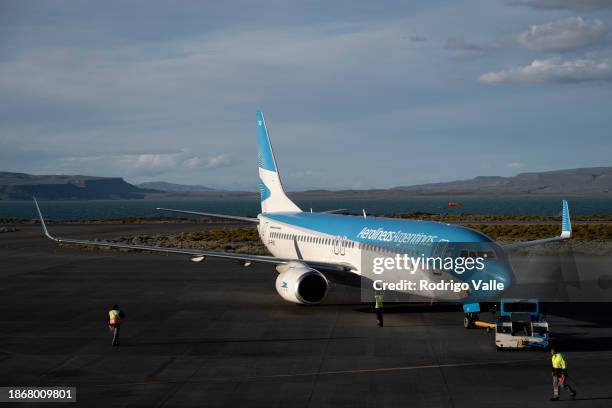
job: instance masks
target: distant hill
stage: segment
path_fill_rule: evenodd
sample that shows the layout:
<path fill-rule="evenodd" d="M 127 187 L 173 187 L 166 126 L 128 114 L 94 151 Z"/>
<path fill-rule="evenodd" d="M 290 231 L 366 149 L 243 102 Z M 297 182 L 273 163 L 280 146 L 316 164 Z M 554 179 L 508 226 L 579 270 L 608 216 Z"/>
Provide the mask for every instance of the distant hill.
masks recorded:
<path fill-rule="evenodd" d="M 160 181 L 158 182 L 146 182 L 135 185 L 141 188 L 148 189 L 152 189 L 165 192 L 174 193 L 195 193 L 215 191 L 215 189 L 199 185 L 187 185 L 171 183 L 167 182 Z"/>
<path fill-rule="evenodd" d="M 70 200 L 107 199 L 141 199 L 151 193 L 158 193 L 157 190 L 140 188 L 126 182 L 121 178 L 114 178 L 72 175 L 33 175 L 21 173 L 0 172 L 0 200 L 30 200 L 33 196 L 45 200 Z"/>
<path fill-rule="evenodd" d="M 542 172 L 522 173 L 512 177 L 481 176 L 466 180 L 397 187 L 389 189 L 349 190 L 313 190 L 288 193 L 291 198 L 304 200 L 313 199 L 400 199 L 405 197 L 423 195 L 510 195 L 514 194 L 555 195 L 595 195 L 612 193 L 612 167 L 596 167 Z M 32 175 L 21 173 L 0 172 L 0 200 L 29 200 L 33 196 L 48 200 L 126 199 L 195 199 L 256 199 L 258 193 L 242 191 L 219 190 L 197 185 L 185 185 L 162 182 L 153 182 L 143 183 L 136 186 L 128 183 L 121 178 L 112 178 L 74 175 Z"/>
<path fill-rule="evenodd" d="M 471 179 L 440 183 L 436 183 L 399 187 L 392 189 L 415 194 L 489 194 L 493 193 L 506 194 L 599 194 L 612 193 L 612 167 L 595 167 L 541 172 L 521 173 L 514 177 L 481 176 Z"/>

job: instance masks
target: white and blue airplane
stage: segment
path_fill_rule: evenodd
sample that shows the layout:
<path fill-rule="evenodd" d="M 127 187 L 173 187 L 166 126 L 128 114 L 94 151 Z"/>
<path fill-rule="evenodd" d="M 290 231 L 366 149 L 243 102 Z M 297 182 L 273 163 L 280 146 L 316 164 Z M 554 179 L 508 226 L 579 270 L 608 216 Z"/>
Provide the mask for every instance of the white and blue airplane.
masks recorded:
<path fill-rule="evenodd" d="M 34 200 L 45 235 L 56 242 L 180 254 L 188 256 L 196 263 L 208 257 L 242 261 L 247 266 L 256 261 L 274 265 L 279 274 L 276 280 L 276 290 L 285 301 L 301 304 L 318 304 L 326 297 L 330 281 L 352 285 L 371 284 L 373 280 L 371 258 L 376 257 L 392 257 L 397 255 L 455 257 L 474 255 L 483 258 L 484 269 L 459 274 L 443 268 L 416 268 L 412 273 L 413 277 L 434 282 L 449 280 L 459 282 L 478 279 L 502 282 L 506 290 L 513 282 L 514 275 L 506 256 L 506 252 L 521 248 L 569 239 L 572 232 L 567 202 L 563 199 L 561 234 L 552 238 L 502 245 L 495 243 L 490 237 L 466 227 L 437 222 L 376 217 L 343 215 L 330 212 L 316 213 L 303 211 L 286 195 L 282 185 L 263 114 L 257 112 L 257 127 L 259 183 L 261 199 L 261 213 L 255 218 L 191 211 L 157 208 L 161 210 L 202 216 L 227 218 L 256 224 L 262 241 L 273 256 L 266 256 L 127 244 L 105 241 L 58 238 L 51 235 L 46 225 L 38 203 Z M 409 291 L 415 296 L 442 301 L 454 301 L 466 304 L 484 298 L 472 290 L 445 290 L 418 289 Z"/>

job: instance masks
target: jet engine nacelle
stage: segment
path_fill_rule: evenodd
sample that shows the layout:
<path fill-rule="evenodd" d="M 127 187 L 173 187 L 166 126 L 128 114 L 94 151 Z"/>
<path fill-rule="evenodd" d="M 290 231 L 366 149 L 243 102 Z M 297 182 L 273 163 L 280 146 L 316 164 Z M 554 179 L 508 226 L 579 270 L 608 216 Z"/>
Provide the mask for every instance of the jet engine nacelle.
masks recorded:
<path fill-rule="evenodd" d="M 321 302 L 326 296 L 328 289 L 328 280 L 318 271 L 307 267 L 302 264 L 291 264 L 279 265 L 277 268 L 279 274 L 276 280 L 276 289 L 282 298 L 289 302 L 301 304 L 316 304 Z"/>

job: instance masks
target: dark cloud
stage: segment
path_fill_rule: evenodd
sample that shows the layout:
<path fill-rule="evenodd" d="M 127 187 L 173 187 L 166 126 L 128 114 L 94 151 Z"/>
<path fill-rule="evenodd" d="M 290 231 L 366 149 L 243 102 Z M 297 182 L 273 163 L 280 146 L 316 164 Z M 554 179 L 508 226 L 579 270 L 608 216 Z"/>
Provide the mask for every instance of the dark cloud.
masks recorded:
<path fill-rule="evenodd" d="M 608 0 L 509 0 L 506 4 L 517 6 L 523 6 L 543 10 L 570 10 L 587 11 L 607 9 L 612 8 L 612 2 Z"/>

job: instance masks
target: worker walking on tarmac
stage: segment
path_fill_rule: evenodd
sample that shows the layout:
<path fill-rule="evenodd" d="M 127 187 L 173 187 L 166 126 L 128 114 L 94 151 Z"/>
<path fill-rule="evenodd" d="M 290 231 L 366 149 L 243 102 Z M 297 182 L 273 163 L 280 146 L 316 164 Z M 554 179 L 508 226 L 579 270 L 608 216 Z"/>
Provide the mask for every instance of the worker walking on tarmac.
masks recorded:
<path fill-rule="evenodd" d="M 379 327 L 383 327 L 384 322 L 383 321 L 383 305 L 382 296 L 378 293 L 376 293 L 374 297 L 375 299 L 375 311 L 377 318 L 377 322 Z"/>
<path fill-rule="evenodd" d="M 125 319 L 125 315 L 123 311 L 120 310 L 119 306 L 115 304 L 112 308 L 108 313 L 108 318 L 107 322 L 108 322 L 109 329 L 113 334 L 112 346 L 114 347 L 119 346 L 119 335 L 121 322 Z"/>
<path fill-rule="evenodd" d="M 564 357 L 555 347 L 551 347 L 552 374 L 553 382 L 553 396 L 550 401 L 559 401 L 559 388 L 561 387 L 567 390 L 571 395 L 572 399 L 575 399 L 577 392 L 568 384 L 567 365 L 566 361 Z"/>

